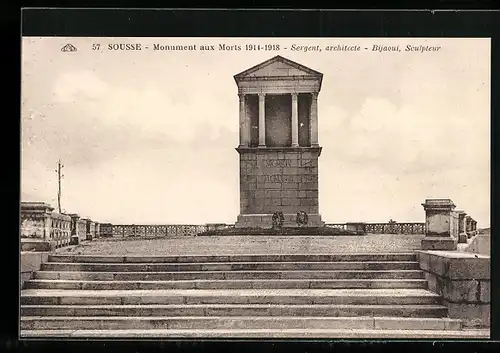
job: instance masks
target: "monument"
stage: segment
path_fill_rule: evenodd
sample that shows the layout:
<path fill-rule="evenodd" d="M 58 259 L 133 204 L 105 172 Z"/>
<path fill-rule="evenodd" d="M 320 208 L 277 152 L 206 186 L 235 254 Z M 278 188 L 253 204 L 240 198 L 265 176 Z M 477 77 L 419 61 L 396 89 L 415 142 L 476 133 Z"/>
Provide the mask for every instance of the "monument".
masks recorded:
<path fill-rule="evenodd" d="M 318 189 L 318 161 L 321 151 L 318 141 L 318 95 L 321 89 L 323 74 L 300 64 L 280 56 L 276 56 L 234 76 L 238 88 L 239 104 L 239 145 L 236 149 L 240 156 L 240 213 L 235 224 L 235 228 L 269 228 L 273 226 L 273 215 L 283 213 L 283 227 L 297 227 L 299 222 L 301 227 L 322 227 L 323 223 L 319 212 Z"/>

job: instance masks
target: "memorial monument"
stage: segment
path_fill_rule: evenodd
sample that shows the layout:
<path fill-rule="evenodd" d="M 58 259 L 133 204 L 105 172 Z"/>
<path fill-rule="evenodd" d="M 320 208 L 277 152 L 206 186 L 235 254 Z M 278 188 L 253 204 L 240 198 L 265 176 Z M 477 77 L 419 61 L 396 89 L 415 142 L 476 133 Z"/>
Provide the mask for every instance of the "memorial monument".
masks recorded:
<path fill-rule="evenodd" d="M 318 95 L 321 89 L 323 74 L 307 67 L 280 56 L 276 56 L 234 76 L 238 88 L 239 104 L 239 145 L 236 149 L 240 156 L 240 213 L 235 224 L 235 228 L 270 228 L 273 224 L 273 215 L 284 214 L 283 227 L 297 227 L 300 218 L 300 227 L 319 227 L 324 226 L 319 213 L 318 186 L 318 161 L 321 151 L 318 141 Z"/>

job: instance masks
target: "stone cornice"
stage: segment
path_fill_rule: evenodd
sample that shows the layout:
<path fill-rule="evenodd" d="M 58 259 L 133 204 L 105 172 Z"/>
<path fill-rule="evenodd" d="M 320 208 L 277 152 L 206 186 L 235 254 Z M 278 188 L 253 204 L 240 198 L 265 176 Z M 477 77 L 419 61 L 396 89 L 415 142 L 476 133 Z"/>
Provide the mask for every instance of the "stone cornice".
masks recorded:
<path fill-rule="evenodd" d="M 294 147 L 252 147 L 240 146 L 235 149 L 241 154 L 244 153 L 253 153 L 261 151 L 278 152 L 317 152 L 319 157 L 321 155 L 322 147 L 319 146 L 315 147 L 308 147 L 304 146 Z"/>
<path fill-rule="evenodd" d="M 250 77 L 246 77 L 240 78 L 238 82 L 249 81 L 272 81 L 274 80 L 279 81 L 290 80 L 288 81 L 301 80 L 310 80 L 319 81 L 321 77 L 315 76 L 295 75 L 292 75 L 288 76 L 274 76 Z"/>

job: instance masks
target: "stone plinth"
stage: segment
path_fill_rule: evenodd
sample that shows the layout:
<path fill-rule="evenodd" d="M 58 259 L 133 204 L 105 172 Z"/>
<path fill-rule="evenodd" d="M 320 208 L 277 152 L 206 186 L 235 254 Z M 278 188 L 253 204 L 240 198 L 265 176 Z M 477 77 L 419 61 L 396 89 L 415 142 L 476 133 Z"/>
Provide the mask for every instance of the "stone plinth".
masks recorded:
<path fill-rule="evenodd" d="M 89 219 L 85 219 L 86 223 L 86 240 L 91 241 L 95 236 L 95 225 L 94 227 L 95 222 Z"/>
<path fill-rule="evenodd" d="M 448 308 L 448 317 L 463 320 L 465 326 L 474 327 L 490 327 L 491 280 L 490 267 L 490 257 L 477 254 L 441 251 L 420 251 L 418 254 L 420 266 L 423 271 L 428 282 L 428 289 L 442 296 L 445 304 Z"/>
<path fill-rule="evenodd" d="M 103 237 L 112 237 L 113 235 L 113 225 L 110 223 L 101 223 L 99 224 L 100 236 Z"/>
<path fill-rule="evenodd" d="M 458 239 L 458 243 L 467 243 L 466 223 L 466 214 L 465 212 L 460 210 L 455 212 L 458 214 L 458 227 L 459 225 L 458 234 L 459 232 Z"/>
<path fill-rule="evenodd" d="M 68 238 L 69 228 L 69 217 L 52 212 L 55 209 L 48 204 L 43 202 L 21 202 L 20 228 L 21 246 L 21 251 L 51 251 L 58 246 L 62 246 L 69 242 Z"/>
<path fill-rule="evenodd" d="M 81 220 L 79 215 L 77 214 L 68 214 L 71 218 L 71 240 L 70 245 L 76 245 L 80 244 L 80 242 L 86 238 L 85 234 L 82 230 L 81 224 L 83 223 L 83 220 Z"/>
<path fill-rule="evenodd" d="M 425 237 L 422 241 L 422 250 L 456 250 L 457 246 L 457 239 L 455 235 L 458 233 L 458 218 L 454 211 L 455 206 L 450 199 L 427 199 L 422 205 L 426 213 L 426 226 Z"/>
<path fill-rule="evenodd" d="M 466 216 L 466 229 L 467 237 L 470 238 L 471 238 L 473 234 L 472 233 L 472 217 L 468 216 Z"/>
<path fill-rule="evenodd" d="M 235 228 L 272 228 L 272 214 L 245 214 L 243 215 L 239 214 L 237 220 L 235 224 Z M 314 215 L 308 215 L 308 224 L 302 227 L 312 228 L 316 228 L 323 227 L 324 223 L 321 220 L 321 216 L 318 214 Z M 284 214 L 284 218 L 283 227 L 292 228 L 297 228 L 296 218 L 296 214 Z"/>
<path fill-rule="evenodd" d="M 307 213 L 308 219 L 307 227 L 318 227 L 323 225 L 319 212 L 318 189 L 318 158 L 321 152 L 321 148 L 313 147 L 299 147 L 297 148 L 237 148 L 240 155 L 240 214 L 236 223 L 236 227 L 253 227 L 268 228 L 272 226 L 272 215 L 276 212 L 283 212 L 285 218 L 283 227 L 297 227 L 297 212 L 303 211 Z"/>
<path fill-rule="evenodd" d="M 21 238 L 37 239 L 48 240 L 50 235 L 51 223 L 50 221 L 53 209 L 49 204 L 43 202 L 21 202 L 21 224 L 20 228 L 21 234 Z"/>
<path fill-rule="evenodd" d="M 347 230 L 351 232 L 355 232 L 358 234 L 364 234 L 365 232 L 365 223 L 363 222 L 347 222 L 346 225 Z"/>
<path fill-rule="evenodd" d="M 471 226 L 472 232 L 473 235 L 477 235 L 478 231 L 477 233 L 477 221 L 473 219 L 472 218 L 471 224 L 472 222 Z"/>
<path fill-rule="evenodd" d="M 99 238 L 100 236 L 100 223 L 96 222 L 95 221 L 94 228 L 94 233 L 96 238 Z"/>

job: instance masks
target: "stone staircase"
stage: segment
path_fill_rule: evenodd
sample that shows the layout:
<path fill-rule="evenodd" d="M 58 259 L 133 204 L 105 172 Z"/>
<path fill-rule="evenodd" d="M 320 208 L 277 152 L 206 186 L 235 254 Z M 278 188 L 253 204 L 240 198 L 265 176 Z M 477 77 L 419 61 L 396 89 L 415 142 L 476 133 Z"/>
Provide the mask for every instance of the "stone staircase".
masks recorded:
<path fill-rule="evenodd" d="M 21 337 L 224 337 L 403 338 L 417 337 L 450 338 L 477 337 L 478 333 L 462 330 L 461 321 L 447 318 L 447 308 L 441 304 L 441 297 L 427 290 L 427 283 L 414 254 L 391 254 L 270 255 L 190 256 L 120 256 L 52 255 L 25 285 L 21 293 Z"/>

